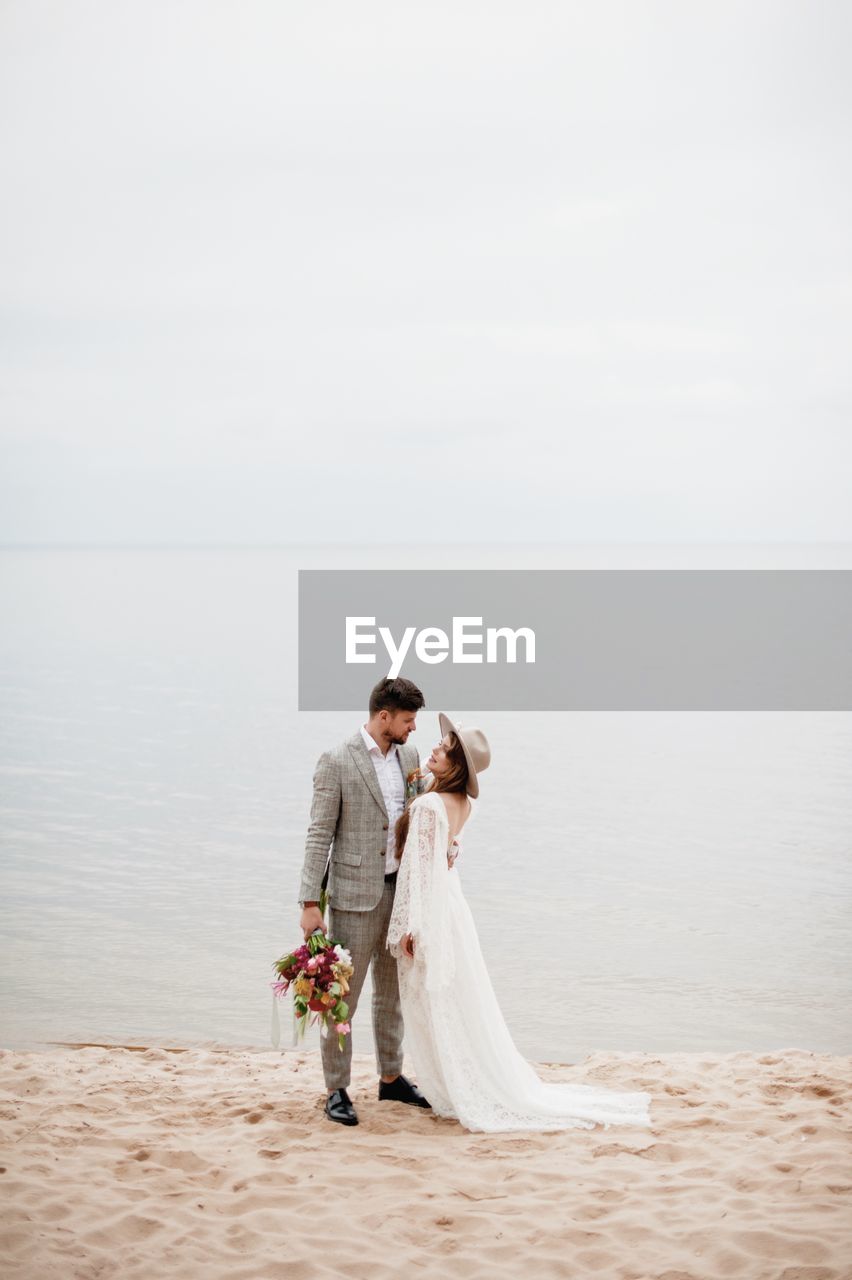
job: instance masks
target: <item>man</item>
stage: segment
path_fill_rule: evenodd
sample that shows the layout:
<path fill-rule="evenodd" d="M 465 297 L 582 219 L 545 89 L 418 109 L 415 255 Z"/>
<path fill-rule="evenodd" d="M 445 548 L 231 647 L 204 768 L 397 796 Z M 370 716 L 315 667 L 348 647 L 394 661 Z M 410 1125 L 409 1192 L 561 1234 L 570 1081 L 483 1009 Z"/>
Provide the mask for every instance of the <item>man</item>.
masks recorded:
<path fill-rule="evenodd" d="M 403 1029 L 396 961 L 385 946 L 393 903 L 398 861 L 393 828 L 408 801 L 425 788 L 422 780 L 409 777 L 420 766 L 416 749 L 405 744 L 416 727 L 416 714 L 426 700 L 413 682 L 400 677 L 380 681 L 370 695 L 368 721 L 350 739 L 319 757 L 313 780 L 313 797 L 299 897 L 302 910 L 300 924 L 305 938 L 324 923 L 318 904 L 326 873 L 329 879 L 329 929 L 332 937 L 351 952 L 354 970 L 347 999 L 352 1023 L 368 965 L 373 967 L 373 1025 L 379 1076 L 378 1097 L 426 1108 L 430 1105 L 417 1088 L 401 1074 Z M 340 1050 L 334 1033 L 322 1039 L 322 1057 L 327 1095 L 325 1112 L 329 1120 L 346 1125 L 359 1123 L 347 1091 L 351 1072 L 351 1033 Z"/>

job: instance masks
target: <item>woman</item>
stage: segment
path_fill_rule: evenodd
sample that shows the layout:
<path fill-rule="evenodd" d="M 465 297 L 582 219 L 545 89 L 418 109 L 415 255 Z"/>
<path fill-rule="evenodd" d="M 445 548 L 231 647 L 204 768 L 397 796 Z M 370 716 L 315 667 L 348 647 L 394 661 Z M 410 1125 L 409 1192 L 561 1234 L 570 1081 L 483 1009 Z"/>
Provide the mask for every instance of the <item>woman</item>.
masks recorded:
<path fill-rule="evenodd" d="M 387 936 L 389 949 L 396 956 L 406 1039 L 421 1087 L 436 1115 L 458 1119 L 465 1128 L 475 1131 L 590 1129 L 599 1124 L 649 1125 L 650 1095 L 638 1092 L 622 1093 L 594 1086 L 543 1082 L 515 1046 L 498 1005 L 456 869 L 447 865 L 449 847 L 466 823 L 479 790 L 478 775 L 490 764 L 491 752 L 482 730 L 457 726 L 444 714 L 438 715 L 443 738 L 426 762 L 433 781 L 401 816 L 395 829 L 397 848 L 402 850 L 393 909 Z"/>

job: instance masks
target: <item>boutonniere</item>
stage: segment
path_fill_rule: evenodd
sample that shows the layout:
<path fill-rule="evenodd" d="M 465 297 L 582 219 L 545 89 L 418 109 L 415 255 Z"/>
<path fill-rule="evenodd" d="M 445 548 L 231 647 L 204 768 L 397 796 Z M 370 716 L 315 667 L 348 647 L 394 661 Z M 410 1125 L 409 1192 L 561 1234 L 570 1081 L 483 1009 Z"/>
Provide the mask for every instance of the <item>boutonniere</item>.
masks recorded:
<path fill-rule="evenodd" d="M 413 799 L 418 795 L 418 784 L 422 776 L 422 771 L 418 768 L 411 771 L 407 776 L 405 782 L 405 801 L 406 805 L 410 804 Z"/>

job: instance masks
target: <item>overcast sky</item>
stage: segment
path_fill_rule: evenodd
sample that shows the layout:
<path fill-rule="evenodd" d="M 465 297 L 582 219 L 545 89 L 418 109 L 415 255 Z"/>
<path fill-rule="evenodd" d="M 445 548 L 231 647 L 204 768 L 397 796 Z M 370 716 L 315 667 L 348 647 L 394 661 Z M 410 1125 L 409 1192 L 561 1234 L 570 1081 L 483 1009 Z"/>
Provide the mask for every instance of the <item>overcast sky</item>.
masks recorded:
<path fill-rule="evenodd" d="M 3 478 L 0 487 L 0 543 L 243 543 L 277 541 L 730 541 L 852 541 L 850 74 L 852 6 L 846 3 L 595 2 L 307 3 L 5 0 L 0 6 L 0 210 Z"/>

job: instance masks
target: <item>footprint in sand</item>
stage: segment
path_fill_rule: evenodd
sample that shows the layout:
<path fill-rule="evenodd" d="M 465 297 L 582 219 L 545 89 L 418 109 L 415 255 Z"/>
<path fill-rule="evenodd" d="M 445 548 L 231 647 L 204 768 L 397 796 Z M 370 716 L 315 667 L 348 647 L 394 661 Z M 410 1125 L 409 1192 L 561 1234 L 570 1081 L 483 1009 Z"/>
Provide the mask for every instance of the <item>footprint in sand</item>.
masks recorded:
<path fill-rule="evenodd" d="M 668 1143 L 657 1143 L 635 1153 L 656 1162 L 665 1161 L 675 1163 L 687 1159 L 690 1153 Z"/>

